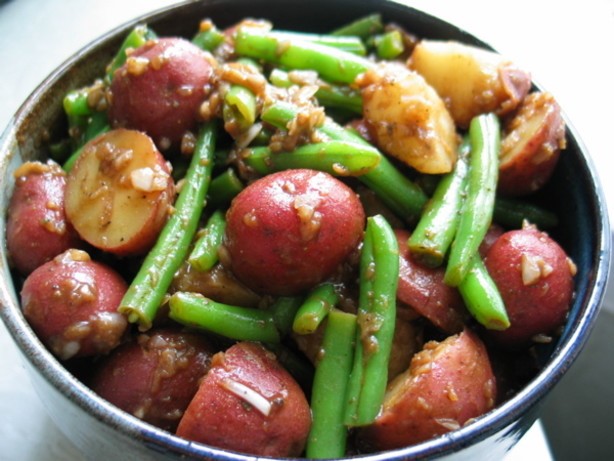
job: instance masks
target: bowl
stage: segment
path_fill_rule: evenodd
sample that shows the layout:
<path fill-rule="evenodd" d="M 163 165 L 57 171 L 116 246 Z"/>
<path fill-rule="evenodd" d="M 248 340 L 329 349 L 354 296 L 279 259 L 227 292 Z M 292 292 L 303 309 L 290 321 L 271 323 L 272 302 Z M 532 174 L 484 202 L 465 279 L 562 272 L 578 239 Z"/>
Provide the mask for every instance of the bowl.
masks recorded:
<path fill-rule="evenodd" d="M 610 256 L 609 223 L 604 199 L 597 174 L 585 146 L 566 117 L 567 148 L 548 186 L 539 198 L 560 216 L 560 225 L 553 233 L 577 265 L 576 293 L 566 326 L 557 341 L 538 350 L 538 359 L 541 369 L 525 387 L 497 408 L 463 427 L 438 438 L 413 446 L 383 453 L 357 456 L 366 460 L 389 460 L 439 458 L 468 459 L 501 459 L 532 425 L 538 416 L 540 405 L 573 364 L 588 339 L 605 292 Z M 49 139 L 58 139 L 66 129 L 62 108 L 62 97 L 67 90 L 84 86 L 100 75 L 127 33 L 138 23 L 146 22 L 160 35 L 189 35 L 196 29 L 201 18 L 212 17 L 219 26 L 230 25 L 245 17 L 265 17 L 281 27 L 294 30 L 325 31 L 375 11 L 382 13 L 384 19 L 393 20 L 421 37 L 455 40 L 487 48 L 491 47 L 464 30 L 403 4 L 387 0 L 313 0 L 309 3 L 298 0 L 212 0 L 178 4 L 135 19 L 99 38 L 66 61 L 31 94 L 13 118 L 0 139 L 0 176 L 2 180 L 0 205 L 5 211 L 12 189 L 12 173 L 23 161 L 38 158 Z M 116 408 L 93 393 L 49 353 L 26 322 L 19 307 L 18 282 L 13 277 L 7 262 L 6 247 L 1 245 L 0 313 L 23 358 L 32 383 L 58 427 L 91 459 L 198 459 L 247 460 L 253 457 L 190 442 L 158 429 Z M 3 219 L 0 223 L 0 232 L 4 235 L 5 223 Z"/>

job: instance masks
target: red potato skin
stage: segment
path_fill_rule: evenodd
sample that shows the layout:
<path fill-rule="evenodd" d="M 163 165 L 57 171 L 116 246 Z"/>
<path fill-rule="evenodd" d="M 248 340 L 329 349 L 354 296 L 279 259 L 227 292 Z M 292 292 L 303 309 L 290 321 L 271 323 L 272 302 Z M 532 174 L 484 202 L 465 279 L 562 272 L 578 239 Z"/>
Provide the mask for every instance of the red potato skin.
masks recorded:
<path fill-rule="evenodd" d="M 484 262 L 504 301 L 511 325 L 508 329 L 501 331 L 490 331 L 488 335 L 501 345 L 512 348 L 520 348 L 529 346 L 536 335 L 552 335 L 564 322 L 573 298 L 575 267 L 563 249 L 545 233 L 532 226 L 527 226 L 522 229 L 509 231 L 502 235 L 489 249 Z M 526 276 L 523 281 L 523 269 Z"/>
<path fill-rule="evenodd" d="M 414 356 L 409 369 L 390 383 L 386 395 L 382 411 L 373 424 L 360 430 L 358 438 L 364 449 L 369 451 L 395 449 L 419 443 L 450 431 L 483 414 L 494 407 L 496 396 L 496 381 L 485 346 L 476 334 L 467 329 L 461 333 L 450 337 L 439 343 L 434 341 L 427 342 L 421 352 Z"/>
<path fill-rule="evenodd" d="M 100 396 L 121 409 L 151 424 L 167 431 L 174 432 L 184 412 L 197 390 L 201 379 L 208 370 L 214 350 L 202 335 L 167 329 L 162 329 L 142 334 L 118 347 L 99 364 L 89 384 L 90 388 Z"/>
<path fill-rule="evenodd" d="M 449 286 L 444 283 L 445 268 L 429 268 L 421 265 L 412 258 L 407 242 L 411 234 L 407 231 L 398 228 L 395 232 L 399 247 L 400 264 L 399 273 L 399 281 L 397 291 L 397 298 L 445 332 L 449 334 L 457 333 L 463 330 L 467 316 L 462 299 L 456 288 Z"/>
<path fill-rule="evenodd" d="M 213 359 L 211 369 L 204 378 L 197 393 L 183 416 L 176 433 L 184 438 L 218 447 L 259 456 L 284 457 L 301 455 L 311 426 L 311 417 L 309 405 L 303 391 L 286 370 L 280 366 L 274 355 L 257 343 L 241 342 L 230 347 L 226 352 L 216 354 Z M 258 393 L 273 404 L 267 417 L 245 400 L 229 390 L 226 384 L 229 380 L 240 383 Z"/>
<path fill-rule="evenodd" d="M 84 357 L 108 353 L 120 343 L 127 327 L 127 322 L 123 315 L 117 313 L 117 307 L 127 289 L 127 284 L 119 274 L 110 267 L 90 259 L 88 254 L 80 250 L 68 250 L 33 271 L 25 280 L 21 292 L 21 297 L 24 315 L 41 340 L 58 358 L 65 360 L 75 357 Z"/>
<path fill-rule="evenodd" d="M 535 192 L 540 189 L 548 182 L 558 162 L 561 151 L 566 146 L 565 133 L 565 126 L 560 107 L 551 94 L 542 92 L 537 92 L 528 95 L 524 100 L 515 116 L 508 120 L 504 128 L 504 135 L 501 146 L 501 158 L 498 183 L 498 192 L 507 196 L 525 196 Z"/>
<path fill-rule="evenodd" d="M 206 96 L 206 89 L 212 74 L 211 56 L 183 38 L 166 37 L 150 41 L 137 49 L 129 56 L 125 64 L 116 71 L 111 86 L 111 93 L 109 109 L 109 118 L 113 126 L 131 128 L 147 132 L 162 151 L 173 145 L 177 145 L 186 131 L 194 129 L 198 120 L 198 112 L 201 104 Z"/>
<path fill-rule="evenodd" d="M 297 294 L 314 286 L 331 275 L 358 245 L 362 238 L 365 221 L 365 213 L 357 195 L 347 186 L 327 173 L 310 170 L 299 169 L 284 171 L 266 176 L 251 184 L 235 197 L 226 215 L 227 223 L 224 245 L 229 257 L 230 267 L 239 280 L 255 291 L 262 294 L 285 295 Z"/>
<path fill-rule="evenodd" d="M 70 248 L 80 247 L 82 243 L 78 235 L 67 219 L 64 208 L 64 195 L 66 187 L 66 175 L 57 163 L 50 161 L 46 163 L 36 162 L 27 162 L 15 171 L 15 187 L 8 208 L 6 236 L 6 243 L 12 266 L 22 275 L 27 275 L 44 263 Z"/>

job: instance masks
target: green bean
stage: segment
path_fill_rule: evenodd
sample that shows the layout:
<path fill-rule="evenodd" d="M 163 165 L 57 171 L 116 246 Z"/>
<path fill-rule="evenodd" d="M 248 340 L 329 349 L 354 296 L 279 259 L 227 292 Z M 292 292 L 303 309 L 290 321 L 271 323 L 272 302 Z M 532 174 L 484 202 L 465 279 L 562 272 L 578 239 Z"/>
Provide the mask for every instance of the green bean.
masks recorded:
<path fill-rule="evenodd" d="M 364 40 L 375 34 L 380 33 L 384 28 L 381 15 L 377 13 L 370 15 L 358 19 L 350 23 L 338 28 L 331 32 L 332 35 L 341 36 L 348 35 L 353 36 L 357 36 Z"/>
<path fill-rule="evenodd" d="M 409 222 L 413 221 L 421 212 L 428 199 L 422 190 L 397 169 L 386 157 L 380 153 L 380 160 L 378 165 L 372 170 L 358 177 L 360 181 L 377 194 L 380 198 L 397 216 Z M 261 115 L 263 120 L 279 128 L 286 128 L 287 124 L 293 120 L 300 111 L 297 107 L 289 103 L 280 102 L 271 105 L 264 109 Z M 344 141 L 361 144 L 373 147 L 357 134 L 345 129 L 332 120 L 327 118 L 321 127 L 317 127 L 318 131 L 333 140 Z"/>
<path fill-rule="evenodd" d="M 207 202 L 208 206 L 216 207 L 225 205 L 229 203 L 245 186 L 233 168 L 229 168 L 212 179 L 209 189 Z"/>
<path fill-rule="evenodd" d="M 399 30 L 394 30 L 375 37 L 375 47 L 378 57 L 382 59 L 394 59 L 401 55 L 404 51 L 403 39 Z"/>
<path fill-rule="evenodd" d="M 110 130 L 110 126 L 106 122 L 106 114 L 102 113 L 95 113 L 91 118 L 92 120 L 88 123 L 81 143 L 63 164 L 63 168 L 67 173 L 72 169 L 83 148 L 86 143 L 97 136 L 107 132 Z M 103 115 L 105 119 L 102 119 Z"/>
<path fill-rule="evenodd" d="M 267 147 L 256 147 L 245 150 L 242 159 L 246 165 L 262 175 L 281 170 L 297 168 L 306 168 L 324 171 L 336 176 L 361 176 L 376 168 L 382 158 L 375 148 L 368 145 L 352 143 L 344 141 L 328 141 L 320 143 L 306 144 L 298 147 L 291 151 L 274 153 Z"/>
<path fill-rule="evenodd" d="M 157 36 L 154 31 L 143 24 L 135 26 L 125 39 L 114 57 L 107 67 L 106 78 L 108 82 L 112 81 L 114 72 L 125 63 L 127 56 L 127 50 L 131 49 L 135 49 L 145 44 L 149 40 L 155 39 Z"/>
<path fill-rule="evenodd" d="M 207 123 L 200 129 L 192 159 L 185 178 L 185 183 L 175 203 L 175 210 L 165 225 L 156 243 L 146 257 L 139 271 L 133 280 L 121 302 L 118 310 L 127 315 L 129 321 L 133 323 L 138 322 L 140 330 L 149 329 L 172 281 L 175 273 L 185 259 L 197 229 L 210 180 L 213 162 L 216 134 L 215 123 Z"/>
<path fill-rule="evenodd" d="M 488 329 L 503 330 L 510 326 L 510 321 L 507 314 L 505 306 L 498 289 L 488 272 L 479 254 L 475 254 L 472 258 L 467 275 L 463 279 L 458 287 L 460 293 L 468 310 L 474 318 Z"/>
<path fill-rule="evenodd" d="M 360 92 L 346 85 L 335 85 L 318 79 L 314 84 L 318 86 L 315 96 L 319 104 L 328 108 L 335 108 L 347 110 L 354 114 L 362 115 L 362 97 Z M 300 85 L 308 84 L 309 82 L 302 83 L 298 78 L 293 79 L 289 73 L 280 69 L 276 68 L 271 71 L 269 78 L 270 82 L 274 85 L 281 88 L 287 88 L 295 84 Z"/>
<path fill-rule="evenodd" d="M 372 62 L 364 57 L 328 46 L 303 40 L 289 41 L 270 32 L 247 27 L 240 27 L 235 36 L 235 50 L 239 55 L 259 59 L 291 69 L 310 69 L 316 71 L 323 78 L 332 82 L 352 83 L 357 76 L 373 66 Z"/>
<path fill-rule="evenodd" d="M 306 446 L 306 456 L 311 459 L 332 458 L 340 458 L 345 456 L 347 437 L 347 428 L 344 423 L 344 400 L 338 397 L 346 394 L 348 378 L 352 367 L 356 330 L 356 315 L 333 309 L 328 316 L 321 349 L 321 357 L 316 366 L 311 397 L 312 423 Z"/>
<path fill-rule="evenodd" d="M 199 236 L 188 258 L 189 264 L 197 270 L 203 272 L 210 270 L 218 261 L 218 251 L 222 243 L 226 225 L 224 213 L 218 209 L 213 212 Z"/>
<path fill-rule="evenodd" d="M 255 123 L 257 117 L 257 113 L 256 109 L 257 105 L 256 97 L 252 91 L 240 85 L 232 85 L 226 93 L 224 97 L 224 104 L 223 113 L 225 122 L 236 122 L 241 130 L 245 131 Z"/>
<path fill-rule="evenodd" d="M 380 215 L 368 217 L 360 263 L 360 286 L 356 351 L 346 397 L 345 423 L 349 426 L 360 426 L 372 423 L 381 409 L 384 398 L 388 375 L 387 371 L 391 351 L 396 319 L 396 295 L 399 273 L 399 253 L 397 240 L 394 232 L 387 221 Z"/>
<path fill-rule="evenodd" d="M 471 150 L 467 180 L 466 198 L 461 213 L 455 238 L 451 246 L 444 279 L 446 283 L 452 286 L 458 286 L 468 272 L 471 259 L 477 251 L 492 221 L 498 174 L 498 159 L 500 147 L 500 127 L 498 119 L 494 113 L 478 115 L 470 123 L 469 134 Z"/>
<path fill-rule="evenodd" d="M 335 307 L 339 300 L 339 296 L 336 292 L 333 283 L 323 283 L 312 290 L 300 307 L 294 318 L 292 330 L 296 333 L 301 335 L 314 333 L 326 317 L 333 307 Z"/>
<path fill-rule="evenodd" d="M 213 26 L 206 30 L 200 31 L 192 38 L 192 43 L 202 49 L 210 52 L 214 51 L 217 47 L 223 43 L 225 37 L 223 32 L 219 30 L 214 26 Z"/>
<path fill-rule="evenodd" d="M 303 302 L 303 298 L 298 296 L 289 296 L 285 297 L 283 296 L 277 298 L 268 309 L 272 312 L 273 318 L 278 330 L 284 335 L 291 333 L 294 319 Z"/>
<path fill-rule="evenodd" d="M 500 197 L 496 197 L 493 220 L 501 225 L 513 228 L 520 228 L 525 220 L 535 225 L 541 229 L 550 229 L 558 225 L 558 218 L 556 214 L 537 205 L 519 199 L 515 199 Z"/>
<path fill-rule="evenodd" d="M 427 204 L 423 213 L 408 241 L 408 247 L 413 257 L 421 263 L 429 267 L 437 267 L 443 264 L 449 248 L 454 238 L 460 217 L 460 212 L 464 198 L 465 180 L 467 173 L 467 158 L 469 146 L 468 141 L 460 145 L 457 161 L 452 172 L 447 174 L 442 177 L 433 195 Z"/>
<path fill-rule="evenodd" d="M 351 36 L 338 36 L 327 34 L 319 34 L 300 32 L 274 30 L 269 32 L 281 41 L 290 42 L 305 41 L 337 49 L 360 56 L 364 56 L 368 53 L 363 42 L 359 37 Z"/>
<path fill-rule="evenodd" d="M 177 292 L 169 298 L 169 317 L 177 322 L 187 326 L 199 328 L 232 339 L 242 341 L 259 341 L 269 343 L 279 343 L 280 337 L 271 314 L 267 310 L 234 306 L 216 302 L 197 293 Z"/>
<path fill-rule="evenodd" d="M 88 103 L 89 88 L 81 88 L 69 91 L 64 97 L 63 102 L 63 106 L 65 113 L 69 116 L 88 116 L 92 114 L 92 109 Z"/>

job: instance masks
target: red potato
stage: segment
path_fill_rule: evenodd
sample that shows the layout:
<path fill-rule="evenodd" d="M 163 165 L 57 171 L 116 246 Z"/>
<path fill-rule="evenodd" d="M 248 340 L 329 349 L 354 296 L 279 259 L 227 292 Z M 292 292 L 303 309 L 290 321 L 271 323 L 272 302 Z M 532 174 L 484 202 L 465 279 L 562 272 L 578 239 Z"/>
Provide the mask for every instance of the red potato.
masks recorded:
<path fill-rule="evenodd" d="M 467 316 L 461 296 L 455 287 L 448 286 L 444 282 L 445 267 L 429 268 L 417 263 L 412 257 L 406 242 L 411 234 L 404 230 L 395 230 L 399 247 L 400 264 L 399 273 L 399 282 L 397 290 L 397 298 L 402 302 L 427 319 L 440 329 L 449 334 L 458 333 L 463 329 Z"/>
<path fill-rule="evenodd" d="M 292 377 L 277 361 L 273 354 L 257 343 L 242 342 L 234 345 L 225 352 L 216 354 L 213 359 L 210 370 L 204 378 L 197 393 L 184 414 L 176 433 L 187 439 L 235 451 L 261 456 L 279 457 L 298 456 L 303 451 L 311 425 L 311 417 L 309 405 L 303 391 Z"/>
<path fill-rule="evenodd" d="M 92 260 L 86 252 L 79 250 L 68 250 L 33 271 L 24 282 L 21 292 L 21 297 L 24 315 L 43 343 L 60 359 L 65 360 L 75 357 L 82 357 L 108 353 L 119 344 L 127 327 L 127 321 L 116 309 L 127 289 L 127 284 L 117 272 L 108 266 Z"/>
<path fill-rule="evenodd" d="M 512 196 L 521 196 L 531 194 L 539 189 L 548 182 L 558 161 L 561 150 L 565 148 L 566 143 L 565 134 L 565 123 L 562 117 L 561 109 L 551 94 L 542 92 L 535 92 L 526 97 L 515 116 L 504 125 L 504 135 L 501 145 L 498 190 L 501 194 Z"/>
<path fill-rule="evenodd" d="M 6 230 L 6 244 L 12 266 L 20 273 L 24 275 L 31 273 L 34 269 L 70 248 L 79 247 L 82 242 L 72 226 L 67 220 L 64 208 L 64 198 L 66 186 L 66 175 L 59 165 L 51 161 L 46 163 L 36 162 L 26 162 L 15 171 L 15 187 L 8 206 Z"/>
<path fill-rule="evenodd" d="M 153 138 L 160 149 L 164 150 L 173 145 L 177 145 L 186 132 L 195 128 L 198 118 L 199 109 L 206 96 L 206 90 L 212 75 L 212 59 L 210 55 L 183 38 L 166 37 L 151 41 L 133 51 L 127 59 L 125 64 L 116 71 L 111 86 L 111 94 L 109 106 L 109 119 L 114 127 L 124 127 L 144 131 Z"/>
<path fill-rule="evenodd" d="M 445 102 L 456 124 L 461 128 L 468 128 L 472 118 L 482 113 L 495 112 L 500 116 L 510 113 L 516 108 L 528 93 L 531 87 L 531 75 L 499 54 L 455 41 L 422 40 L 414 47 L 407 66 L 421 74 L 438 93 Z"/>
<path fill-rule="evenodd" d="M 89 383 L 89 387 L 100 396 L 121 409 L 157 427 L 174 432 L 188 405 L 196 393 L 201 379 L 209 368 L 214 351 L 208 342 L 202 335 L 169 329 L 163 329 L 142 334 L 123 344 L 113 351 L 99 363 Z"/>
<path fill-rule="evenodd" d="M 239 280 L 255 291 L 262 294 L 287 295 L 297 294 L 314 286 L 331 275 L 356 248 L 362 238 L 365 221 L 365 214 L 357 195 L 345 184 L 325 172 L 302 170 L 288 170 L 266 176 L 251 184 L 235 197 L 227 213 L 227 225 L 224 243 L 232 270 Z"/>
<path fill-rule="evenodd" d="M 147 135 L 136 130 L 115 129 L 101 135 L 87 143 L 67 178 L 65 210 L 69 220 L 82 238 L 99 249 L 118 255 L 131 255 L 144 253 L 153 245 L 166 221 L 175 197 L 175 188 L 168 164 Z"/>
<path fill-rule="evenodd" d="M 530 345 L 533 340 L 543 340 L 564 323 L 571 304 L 574 289 L 573 276 L 575 272 L 575 266 L 562 248 L 548 235 L 532 226 L 526 226 L 522 229 L 509 231 L 502 235 L 492 246 L 488 252 L 484 262 L 503 299 L 511 324 L 508 329 L 501 331 L 492 331 L 488 334 L 502 345 L 509 347 L 524 347 Z"/>
<path fill-rule="evenodd" d="M 485 346 L 474 332 L 465 329 L 462 333 L 449 337 L 442 342 L 431 341 L 425 344 L 423 350 L 414 356 L 409 369 L 390 383 L 387 390 L 382 411 L 372 425 L 360 430 L 358 441 L 369 451 L 395 449 L 421 442 L 461 427 L 470 419 L 478 417 L 494 407 L 496 396 L 496 381 Z"/>

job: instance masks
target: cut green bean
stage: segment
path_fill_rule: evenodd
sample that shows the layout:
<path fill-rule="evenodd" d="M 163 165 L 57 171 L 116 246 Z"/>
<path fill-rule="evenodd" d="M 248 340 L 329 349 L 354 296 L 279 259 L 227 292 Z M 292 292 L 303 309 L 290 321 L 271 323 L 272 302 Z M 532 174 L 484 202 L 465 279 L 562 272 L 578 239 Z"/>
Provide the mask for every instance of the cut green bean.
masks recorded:
<path fill-rule="evenodd" d="M 554 228 L 558 225 L 558 216 L 554 213 L 539 206 L 519 199 L 496 197 L 493 219 L 498 224 L 512 228 L 520 228 L 525 220 L 543 230 Z"/>
<path fill-rule="evenodd" d="M 69 116 L 88 116 L 92 114 L 92 109 L 89 104 L 88 100 L 89 88 L 80 88 L 67 92 L 63 100 L 63 106 L 65 113 Z"/>
<path fill-rule="evenodd" d="M 281 37 L 277 37 L 274 33 L 248 27 L 241 27 L 235 35 L 235 50 L 239 55 L 259 59 L 291 69 L 310 69 L 316 71 L 324 79 L 333 82 L 352 83 L 358 75 L 372 67 L 373 63 L 364 57 L 328 46 L 303 40 L 299 41 L 289 41 Z"/>
<path fill-rule="evenodd" d="M 125 314 L 131 323 L 138 323 L 140 331 L 149 329 L 173 279 L 174 274 L 184 261 L 197 229 L 211 177 L 216 137 L 216 128 L 214 123 L 207 123 L 200 129 L 192 159 L 185 178 L 185 183 L 175 203 L 175 210 L 165 225 L 155 245 L 149 252 L 123 298 L 118 309 L 121 313 Z"/>
<path fill-rule="evenodd" d="M 335 307 L 339 300 L 339 297 L 335 290 L 334 284 L 329 283 L 324 283 L 312 290 L 312 291 L 304 301 L 296 314 L 293 323 L 293 331 L 298 334 L 310 334 L 315 332 L 319 326 L 324 320 L 333 307 Z"/>
<path fill-rule="evenodd" d="M 459 149 L 459 154 L 453 171 L 442 177 L 433 195 L 427 204 L 423 213 L 417 225 L 413 231 L 408 241 L 408 247 L 415 259 L 428 267 L 437 267 L 443 264 L 449 248 L 454 238 L 460 217 L 460 212 L 464 197 L 465 181 L 467 173 L 467 158 L 469 146 L 468 142 L 464 142 Z"/>
<path fill-rule="evenodd" d="M 345 456 L 348 430 L 344 423 L 344 400 L 338 397 L 346 394 L 349 375 L 352 367 L 356 334 L 356 315 L 333 309 L 328 316 L 321 348 L 322 352 L 316 366 L 311 397 L 312 424 L 306 446 L 306 456 L 311 459 L 340 458 Z"/>
<path fill-rule="evenodd" d="M 222 243 L 226 226 L 226 222 L 224 213 L 218 209 L 210 216 L 204 228 L 198 238 L 188 258 L 190 265 L 199 271 L 204 272 L 209 270 L 219 261 L 218 251 Z"/>
<path fill-rule="evenodd" d="M 252 91 L 240 85 L 232 85 L 226 93 L 224 97 L 224 118 L 225 122 L 235 122 L 241 130 L 245 131 L 255 123 L 257 116 L 257 110 L 256 112 L 257 102 L 256 97 Z"/>
<path fill-rule="evenodd" d="M 461 213 L 455 238 L 451 246 L 444 279 L 447 284 L 453 286 L 458 286 L 468 272 L 471 260 L 476 253 L 492 221 L 498 175 L 498 159 L 500 147 L 500 127 L 498 118 L 494 113 L 478 115 L 470 123 L 469 134 L 471 149 L 467 179 L 466 198 Z"/>
<path fill-rule="evenodd" d="M 208 206 L 216 207 L 226 205 L 244 188 L 244 184 L 238 176 L 233 168 L 229 168 L 212 179 L 208 193 Z"/>
<path fill-rule="evenodd" d="M 428 198 L 421 189 L 397 169 L 387 158 L 378 151 L 381 158 L 378 165 L 372 170 L 358 177 L 360 181 L 373 191 L 396 215 L 407 222 L 411 222 L 419 216 Z M 290 122 L 298 115 L 299 109 L 290 103 L 280 102 L 271 105 L 264 109 L 261 115 L 262 120 L 284 130 Z M 331 119 L 327 118 L 321 127 L 317 127 L 318 131 L 332 140 L 349 142 L 374 147 L 358 135 L 342 127 Z"/>
<path fill-rule="evenodd" d="M 458 286 L 459 291 L 469 312 L 477 321 L 488 329 L 503 330 L 510 326 L 510 321 L 507 314 L 505 306 L 497 287 L 490 276 L 479 255 L 475 254 L 470 263 L 469 271 Z"/>
<path fill-rule="evenodd" d="M 212 52 L 220 45 L 224 42 L 225 36 L 223 32 L 219 30 L 214 26 L 213 26 L 207 30 L 199 31 L 192 39 L 192 43 L 202 49 L 206 51 Z"/>
<path fill-rule="evenodd" d="M 368 217 L 360 263 L 360 289 L 358 313 L 358 328 L 355 357 L 349 381 L 346 402 L 345 423 L 349 426 L 361 426 L 371 424 L 379 413 L 383 403 L 388 376 L 388 367 L 396 321 L 396 296 L 399 273 L 399 256 L 398 243 L 394 232 L 387 221 L 380 215 Z"/>
<path fill-rule="evenodd" d="M 149 40 L 155 39 L 157 36 L 154 31 L 144 24 L 140 24 L 135 27 L 128 35 L 125 39 L 114 57 L 107 67 L 106 79 L 110 82 L 112 81 L 114 72 L 125 63 L 127 56 L 127 50 L 131 49 L 135 49 L 145 44 Z"/>
<path fill-rule="evenodd" d="M 291 333 L 294 319 L 303 302 L 303 298 L 298 296 L 291 296 L 285 297 L 278 297 L 268 309 L 272 312 L 273 318 L 278 330 L 284 335 Z"/>
<path fill-rule="evenodd" d="M 276 327 L 271 313 L 266 310 L 229 305 L 216 302 L 197 293 L 177 292 L 169 298 L 169 317 L 177 322 L 187 326 L 200 328 L 225 337 L 240 341 L 259 341 L 269 343 L 278 343 L 280 339 L 279 333 Z"/>
<path fill-rule="evenodd" d="M 376 168 L 382 158 L 376 149 L 368 145 L 364 145 L 342 141 L 328 141 L 320 143 L 307 144 L 298 147 L 292 151 L 274 153 L 267 147 L 256 147 L 246 150 L 242 158 L 246 165 L 258 173 L 263 175 L 276 171 L 298 168 L 307 168 L 327 172 L 335 176 L 359 176 L 364 175 Z"/>
<path fill-rule="evenodd" d="M 361 56 L 365 56 L 367 52 L 366 48 L 363 42 L 359 37 L 353 36 L 346 36 L 297 32 L 277 30 L 268 32 L 281 41 L 288 42 L 305 41 L 333 48 Z"/>
<path fill-rule="evenodd" d="M 332 35 L 341 36 L 349 35 L 350 36 L 357 36 L 364 40 L 368 39 L 370 37 L 383 31 L 384 27 L 381 15 L 378 13 L 362 17 L 352 22 L 338 28 L 331 32 Z"/>
<path fill-rule="evenodd" d="M 403 39 L 400 30 L 394 30 L 375 37 L 375 47 L 378 58 L 391 60 L 396 58 L 404 52 L 404 48 Z"/>

